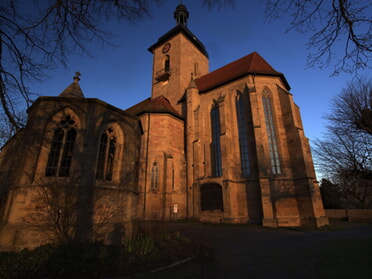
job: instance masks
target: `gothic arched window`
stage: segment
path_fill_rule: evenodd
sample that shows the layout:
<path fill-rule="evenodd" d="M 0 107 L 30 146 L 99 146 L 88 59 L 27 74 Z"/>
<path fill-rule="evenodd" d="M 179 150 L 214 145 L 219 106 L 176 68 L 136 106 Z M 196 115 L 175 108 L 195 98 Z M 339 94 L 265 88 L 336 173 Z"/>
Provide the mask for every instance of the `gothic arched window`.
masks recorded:
<path fill-rule="evenodd" d="M 157 163 L 158 162 L 154 162 L 151 171 L 151 189 L 156 190 L 154 189 L 158 189 L 159 179 L 159 169 Z"/>
<path fill-rule="evenodd" d="M 238 128 L 239 138 L 240 156 L 242 175 L 246 176 L 250 175 L 250 167 L 249 152 L 248 135 L 247 122 L 245 114 L 243 99 L 241 94 L 239 94 L 236 99 L 236 108 L 237 118 Z"/>
<path fill-rule="evenodd" d="M 262 99 L 264 110 L 265 120 L 268 139 L 270 158 L 271 167 L 273 175 L 274 174 L 280 174 L 281 172 L 279 156 L 278 149 L 278 145 L 275 131 L 275 127 L 272 107 L 271 100 L 269 92 L 266 90 L 263 92 Z"/>
<path fill-rule="evenodd" d="M 218 104 L 215 104 L 211 111 L 211 116 L 212 138 L 212 166 L 213 166 L 212 170 L 213 176 L 218 177 L 222 176 L 222 159 L 221 154 L 220 133 L 220 117 L 219 108 Z"/>
<path fill-rule="evenodd" d="M 69 114 L 64 119 L 59 122 L 59 127 L 55 130 L 48 158 L 45 175 L 48 176 L 53 176 L 68 177 L 70 172 L 75 141 L 77 133 L 73 126 L 75 122 Z"/>
<path fill-rule="evenodd" d="M 114 163 L 116 148 L 116 137 L 114 131 L 111 127 L 108 127 L 101 136 L 100 143 L 98 158 L 97 167 L 96 178 L 104 180 L 111 181 L 113 177 Z"/>

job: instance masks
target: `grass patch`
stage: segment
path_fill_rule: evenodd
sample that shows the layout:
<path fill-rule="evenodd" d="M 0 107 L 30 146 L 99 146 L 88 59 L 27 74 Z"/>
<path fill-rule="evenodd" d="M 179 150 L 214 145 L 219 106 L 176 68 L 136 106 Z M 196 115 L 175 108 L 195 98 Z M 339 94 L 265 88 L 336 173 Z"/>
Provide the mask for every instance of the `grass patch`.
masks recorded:
<path fill-rule="evenodd" d="M 34 250 L 26 250 L 16 253 L 0 253 L 0 278 L 4 279 L 39 278 L 102 278 L 120 276 L 126 276 L 149 271 L 164 266 L 191 256 L 196 253 L 198 248 L 193 245 L 190 241 L 182 238 L 175 238 L 171 237 L 166 240 L 154 242 L 151 252 L 147 249 L 139 248 L 135 251 L 128 252 L 127 246 L 109 246 L 98 243 L 86 245 L 72 245 L 54 246 L 50 245 L 42 246 Z M 142 245 L 147 245 L 147 241 Z"/>
<path fill-rule="evenodd" d="M 145 221 L 136 223 L 136 231 L 134 237 L 130 240 L 125 241 L 122 245 L 113 246 L 105 245 L 101 243 L 92 243 L 84 245 L 75 243 L 71 243 L 64 245 L 45 245 L 32 250 L 24 250 L 20 252 L 4 252 L 0 253 L 0 279 L 43 278 L 88 278 L 92 279 L 99 278 L 107 278 L 121 276 L 128 276 L 149 271 L 165 266 L 192 256 L 199 253 L 200 247 L 196 245 L 189 240 L 180 236 L 179 233 L 169 233 L 164 227 L 164 223 L 153 221 Z"/>
<path fill-rule="evenodd" d="M 88 278 L 98 278 L 98 274 L 104 274 L 106 267 L 111 268 L 116 266 L 118 262 L 112 259 L 120 252 L 120 248 L 105 246 L 97 243 L 82 246 L 78 245 L 63 245 L 59 246 L 47 245 L 39 247 L 33 250 L 26 250 L 16 253 L 0 253 L 0 278 L 6 279 L 15 278 Z"/>

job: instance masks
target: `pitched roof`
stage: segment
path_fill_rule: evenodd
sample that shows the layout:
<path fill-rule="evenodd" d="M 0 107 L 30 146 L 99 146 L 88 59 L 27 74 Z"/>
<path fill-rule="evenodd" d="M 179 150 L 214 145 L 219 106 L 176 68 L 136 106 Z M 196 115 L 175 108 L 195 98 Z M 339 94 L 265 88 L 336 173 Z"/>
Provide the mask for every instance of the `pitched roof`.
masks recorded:
<path fill-rule="evenodd" d="M 60 97 L 69 97 L 84 98 L 84 95 L 76 79 L 75 81 L 66 88 L 59 96 Z"/>
<path fill-rule="evenodd" d="M 179 33 L 182 33 L 208 58 L 208 54 L 205 47 L 201 41 L 184 25 L 182 24 L 178 24 L 178 25 L 161 37 L 160 37 L 156 43 L 147 49 L 152 53 L 153 53 L 154 49 L 161 45 L 175 36 Z"/>
<path fill-rule="evenodd" d="M 124 111 L 133 115 L 140 115 L 144 113 L 168 113 L 177 117 L 178 118 L 182 118 L 180 114 L 176 111 L 167 99 L 163 96 L 160 96 L 154 99 L 149 98 L 131 107 Z"/>
<path fill-rule="evenodd" d="M 248 74 L 265 75 L 276 76 L 280 77 L 285 85 L 287 90 L 290 90 L 290 87 L 283 74 L 278 72 L 267 63 L 256 51 L 235 61 L 220 68 L 197 79 L 195 81 L 200 92 L 204 92 L 210 90 L 219 86 L 237 79 L 244 76 Z"/>

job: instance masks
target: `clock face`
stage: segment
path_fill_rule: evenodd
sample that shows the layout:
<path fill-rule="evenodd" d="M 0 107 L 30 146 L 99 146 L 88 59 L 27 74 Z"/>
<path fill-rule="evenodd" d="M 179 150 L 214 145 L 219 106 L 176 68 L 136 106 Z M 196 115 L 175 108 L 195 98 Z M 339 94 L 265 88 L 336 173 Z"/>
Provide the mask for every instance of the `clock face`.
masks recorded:
<path fill-rule="evenodd" d="M 162 53 L 164 54 L 168 52 L 170 50 L 171 46 L 171 44 L 170 43 L 166 43 L 163 47 L 162 49 Z"/>

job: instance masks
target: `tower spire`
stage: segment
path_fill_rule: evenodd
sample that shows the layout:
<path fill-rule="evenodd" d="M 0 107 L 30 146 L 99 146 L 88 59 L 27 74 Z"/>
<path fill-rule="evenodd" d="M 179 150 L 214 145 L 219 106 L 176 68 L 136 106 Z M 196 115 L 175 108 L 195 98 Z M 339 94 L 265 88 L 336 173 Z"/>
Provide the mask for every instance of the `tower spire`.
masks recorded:
<path fill-rule="evenodd" d="M 84 95 L 78 83 L 80 79 L 81 73 L 77 71 L 75 74 L 74 78 L 73 76 L 74 82 L 67 87 L 59 96 L 60 97 L 71 97 L 84 98 Z"/>
<path fill-rule="evenodd" d="M 189 14 L 185 5 L 182 4 L 182 1 L 180 1 L 180 3 L 177 7 L 174 13 L 174 17 L 176 20 L 177 24 L 182 25 L 188 26 L 187 25 L 187 20 L 189 16 Z"/>

